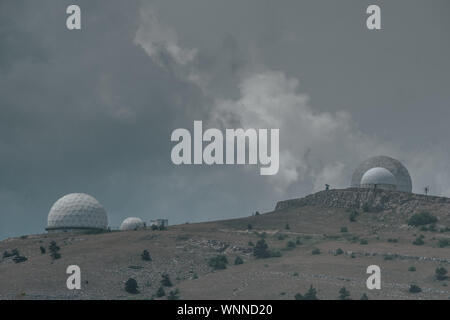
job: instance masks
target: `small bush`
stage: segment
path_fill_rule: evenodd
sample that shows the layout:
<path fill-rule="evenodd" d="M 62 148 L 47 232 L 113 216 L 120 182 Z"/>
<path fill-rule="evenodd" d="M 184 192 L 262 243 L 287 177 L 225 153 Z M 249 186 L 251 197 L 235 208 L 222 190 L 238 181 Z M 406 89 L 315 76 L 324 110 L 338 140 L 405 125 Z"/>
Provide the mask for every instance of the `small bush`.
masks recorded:
<path fill-rule="evenodd" d="M 60 248 L 55 241 L 51 241 L 49 248 L 49 251 L 53 253 L 53 252 L 57 252 L 61 249 Z"/>
<path fill-rule="evenodd" d="M 368 240 L 364 239 L 361 239 L 360 242 L 361 245 L 367 245 L 368 244 Z"/>
<path fill-rule="evenodd" d="M 438 242 L 438 247 L 443 248 L 450 246 L 450 239 L 439 239 Z"/>
<path fill-rule="evenodd" d="M 311 253 L 313 254 L 311 255 L 317 255 L 321 253 L 320 249 L 316 248 L 314 249 L 313 249 Z"/>
<path fill-rule="evenodd" d="M 248 244 L 248 246 L 254 246 L 254 243 L 251 241 L 249 241 Z"/>
<path fill-rule="evenodd" d="M 253 226 L 252 228 L 252 224 L 249 223 L 247 226 L 248 231 L 249 230 L 252 230 Z"/>
<path fill-rule="evenodd" d="M 361 300 L 369 300 L 368 295 L 367 297 L 366 293 L 363 293 L 363 294 L 360 299 Z"/>
<path fill-rule="evenodd" d="M 162 276 L 161 284 L 162 286 L 171 287 L 173 285 L 168 274 L 167 273 L 163 273 Z"/>
<path fill-rule="evenodd" d="M 148 251 L 149 250 L 144 250 L 141 255 L 142 260 L 147 261 L 152 261 L 151 257 Z"/>
<path fill-rule="evenodd" d="M 420 212 L 422 213 L 415 214 L 409 218 L 408 223 L 409 225 L 416 226 L 420 226 L 435 223 L 437 222 L 437 218 L 428 212 Z"/>
<path fill-rule="evenodd" d="M 41 254 L 45 254 L 46 252 L 46 248 L 42 246 L 40 246 L 40 250 Z"/>
<path fill-rule="evenodd" d="M 13 257 L 15 256 L 19 256 L 20 254 L 18 250 L 16 249 L 14 249 L 10 252 L 9 253 L 6 249 L 3 254 L 3 258 Z"/>
<path fill-rule="evenodd" d="M 412 266 L 411 265 L 408 269 L 409 272 L 415 272 L 416 271 L 416 267 Z"/>
<path fill-rule="evenodd" d="M 177 289 L 173 290 L 171 290 L 168 295 L 167 298 L 169 300 L 178 300 L 179 298 L 179 290 Z"/>
<path fill-rule="evenodd" d="M 422 235 L 418 237 L 412 242 L 414 245 L 424 245 L 425 243 L 423 239 L 424 238 Z"/>
<path fill-rule="evenodd" d="M 50 255 L 53 260 L 56 260 L 61 258 L 61 254 L 58 252 L 52 252 Z"/>
<path fill-rule="evenodd" d="M 239 256 L 238 255 L 235 259 L 234 263 L 235 265 L 239 265 L 244 263 L 243 259 Z"/>
<path fill-rule="evenodd" d="M 125 283 L 125 289 L 128 293 L 135 294 L 139 293 L 138 289 L 138 285 L 136 280 L 132 278 L 129 278 Z"/>
<path fill-rule="evenodd" d="M 389 238 L 388 241 L 390 243 L 398 243 L 398 239 L 393 238 Z"/>
<path fill-rule="evenodd" d="M 303 295 L 299 293 L 298 293 L 294 296 L 295 300 L 319 300 L 317 297 L 317 290 L 311 285 L 308 291 Z"/>
<path fill-rule="evenodd" d="M 352 222 L 356 222 L 356 219 L 359 214 L 360 213 L 356 210 L 352 210 L 349 216 L 349 220 Z"/>
<path fill-rule="evenodd" d="M 285 226 L 286 231 L 287 230 L 290 230 L 290 226 L 288 222 Z"/>
<path fill-rule="evenodd" d="M 340 248 L 338 248 L 335 253 L 335 255 L 341 255 L 345 252 Z"/>
<path fill-rule="evenodd" d="M 410 293 L 420 293 L 422 290 L 419 286 L 415 284 L 411 284 L 409 290 Z"/>
<path fill-rule="evenodd" d="M 443 267 L 438 267 L 435 271 L 435 275 L 437 280 L 442 281 L 447 279 L 448 278 L 447 274 L 447 270 Z"/>
<path fill-rule="evenodd" d="M 296 243 L 293 241 L 288 241 L 286 245 L 287 250 L 288 249 L 292 249 L 296 247 Z"/>
<path fill-rule="evenodd" d="M 299 236 L 296 237 L 296 243 L 295 241 L 296 245 L 301 245 L 302 244 Z"/>
<path fill-rule="evenodd" d="M 277 235 L 277 239 L 279 240 L 283 240 L 287 237 L 286 236 L 280 233 L 280 234 Z"/>
<path fill-rule="evenodd" d="M 342 300 L 349 300 L 350 298 L 350 292 L 344 287 L 342 287 L 339 291 L 339 299 Z"/>
<path fill-rule="evenodd" d="M 364 212 L 369 212 L 370 210 L 370 206 L 366 201 L 362 206 L 363 213 Z"/>
<path fill-rule="evenodd" d="M 270 253 L 268 249 L 268 246 L 265 240 L 263 239 L 260 240 L 259 239 L 254 248 L 253 253 L 256 258 L 268 258 L 270 257 Z"/>
<path fill-rule="evenodd" d="M 215 270 L 219 270 L 226 269 L 228 262 L 227 257 L 224 255 L 216 255 L 218 256 L 209 259 L 208 264 L 209 266 Z"/>
<path fill-rule="evenodd" d="M 346 227 L 341 227 L 340 230 L 341 233 L 347 233 L 348 232 L 348 228 Z"/>
<path fill-rule="evenodd" d="M 160 286 L 156 293 L 156 294 L 157 297 L 161 297 L 165 296 L 165 292 L 163 287 L 161 286 Z"/>
<path fill-rule="evenodd" d="M 388 261 L 389 260 L 394 260 L 394 256 L 389 254 L 388 254 L 384 256 L 384 260 Z"/>
<path fill-rule="evenodd" d="M 26 257 L 18 255 L 19 256 L 15 256 L 13 259 L 14 262 L 16 263 L 20 263 L 24 262 L 28 260 Z"/>

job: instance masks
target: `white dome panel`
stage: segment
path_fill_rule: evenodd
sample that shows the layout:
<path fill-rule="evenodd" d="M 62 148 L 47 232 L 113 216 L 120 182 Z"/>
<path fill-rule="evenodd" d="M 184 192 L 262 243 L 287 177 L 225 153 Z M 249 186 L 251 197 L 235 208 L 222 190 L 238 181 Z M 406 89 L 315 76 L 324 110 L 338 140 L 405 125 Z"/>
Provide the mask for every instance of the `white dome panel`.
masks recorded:
<path fill-rule="evenodd" d="M 393 174 L 388 170 L 384 168 L 380 167 L 377 167 L 370 169 L 365 173 L 364 174 L 361 180 L 361 185 L 396 185 L 396 180 Z"/>
<path fill-rule="evenodd" d="M 102 229 L 106 229 L 108 224 L 106 211 L 100 203 L 96 199 L 89 195 L 81 193 L 73 193 L 64 196 L 55 202 L 50 211 L 48 217 L 48 225 L 47 229 L 68 229 L 73 228 Z"/>
<path fill-rule="evenodd" d="M 133 230 L 142 229 L 146 227 L 145 223 L 139 218 L 135 217 L 127 217 L 122 223 L 120 227 L 120 230 L 124 231 L 129 230 Z"/>

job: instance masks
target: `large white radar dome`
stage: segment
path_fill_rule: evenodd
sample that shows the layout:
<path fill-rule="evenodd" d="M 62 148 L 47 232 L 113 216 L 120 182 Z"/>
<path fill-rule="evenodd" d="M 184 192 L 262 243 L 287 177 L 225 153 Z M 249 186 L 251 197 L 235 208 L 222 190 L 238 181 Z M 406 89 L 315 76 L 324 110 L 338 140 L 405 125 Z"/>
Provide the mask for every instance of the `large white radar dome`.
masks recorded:
<path fill-rule="evenodd" d="M 133 230 L 144 229 L 146 226 L 145 222 L 143 222 L 140 218 L 134 217 L 127 217 L 122 223 L 120 227 L 120 230 L 124 231 L 129 230 Z"/>
<path fill-rule="evenodd" d="M 363 187 L 374 187 L 376 186 L 382 189 L 388 189 L 395 190 L 397 182 L 394 175 L 388 170 L 384 168 L 380 167 L 375 167 L 365 172 L 361 179 L 360 185 Z"/>
<path fill-rule="evenodd" d="M 107 214 L 104 208 L 96 199 L 89 195 L 81 193 L 73 193 L 64 196 L 55 202 L 48 215 L 48 222 L 47 231 L 59 230 L 68 231 L 68 230 L 87 229 L 92 229 L 103 230 L 107 228 L 108 223 Z"/>

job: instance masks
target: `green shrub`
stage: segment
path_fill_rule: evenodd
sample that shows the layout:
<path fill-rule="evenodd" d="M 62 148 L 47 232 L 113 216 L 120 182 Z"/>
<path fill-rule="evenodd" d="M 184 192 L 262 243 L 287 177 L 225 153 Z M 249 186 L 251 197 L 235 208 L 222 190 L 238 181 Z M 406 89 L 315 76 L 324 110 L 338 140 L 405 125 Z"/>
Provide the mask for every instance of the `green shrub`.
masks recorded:
<path fill-rule="evenodd" d="M 40 246 L 40 250 L 41 254 L 45 254 L 46 252 L 46 248 L 42 246 Z"/>
<path fill-rule="evenodd" d="M 287 237 L 286 236 L 280 233 L 280 234 L 277 235 L 277 239 L 279 240 L 283 240 Z"/>
<path fill-rule="evenodd" d="M 435 271 L 436 279 L 440 281 L 445 280 L 448 278 L 447 274 L 447 270 L 443 267 L 438 267 Z"/>
<path fill-rule="evenodd" d="M 238 255 L 235 259 L 234 263 L 235 265 L 239 265 L 244 263 L 243 259 L 239 256 Z"/>
<path fill-rule="evenodd" d="M 296 243 L 295 241 L 296 245 L 301 245 L 302 244 L 299 236 L 296 237 Z"/>
<path fill-rule="evenodd" d="M 290 230 L 290 226 L 288 222 L 285 226 L 286 231 L 287 230 Z"/>
<path fill-rule="evenodd" d="M 215 270 L 219 270 L 226 269 L 228 262 L 227 257 L 224 255 L 218 255 L 215 257 L 209 258 L 208 265 Z"/>
<path fill-rule="evenodd" d="M 138 289 L 138 285 L 136 280 L 132 278 L 129 278 L 125 283 L 125 289 L 128 293 L 135 294 L 139 293 Z"/>
<path fill-rule="evenodd" d="M 168 295 L 167 298 L 167 300 L 178 300 L 179 298 L 179 290 L 177 289 L 173 290 L 171 290 Z"/>
<path fill-rule="evenodd" d="M 367 297 L 366 293 L 363 293 L 363 294 L 360 299 L 361 300 L 369 300 L 368 295 Z"/>
<path fill-rule="evenodd" d="M 165 296 L 165 292 L 163 287 L 161 286 L 160 286 L 156 293 L 156 294 L 157 297 L 161 297 Z"/>
<path fill-rule="evenodd" d="M 141 255 L 142 260 L 147 261 L 152 261 L 151 257 L 148 251 L 149 250 L 144 250 Z"/>
<path fill-rule="evenodd" d="M 356 210 L 352 210 L 349 216 L 349 220 L 352 222 L 355 222 L 357 217 L 359 214 L 360 213 Z"/>
<path fill-rule="evenodd" d="M 408 269 L 408 271 L 413 272 L 415 272 L 416 271 L 416 267 L 412 266 L 411 265 Z"/>
<path fill-rule="evenodd" d="M 270 253 L 266 241 L 263 239 L 260 240 L 258 240 L 253 250 L 253 253 L 256 258 L 268 258 L 270 257 Z"/>
<path fill-rule="evenodd" d="M 361 239 L 360 242 L 361 245 L 367 245 L 368 244 L 368 240 L 364 239 Z"/>
<path fill-rule="evenodd" d="M 251 241 L 249 241 L 248 244 L 248 246 L 254 246 L 254 243 Z"/>
<path fill-rule="evenodd" d="M 450 246 L 450 239 L 439 239 L 438 242 L 438 247 L 443 248 Z"/>
<path fill-rule="evenodd" d="M 13 260 L 16 263 L 20 263 L 24 262 L 28 260 L 27 258 L 23 256 L 18 255 L 14 257 Z"/>
<path fill-rule="evenodd" d="M 422 213 L 415 214 L 409 218 L 408 223 L 409 225 L 416 226 L 420 226 L 435 223 L 437 222 L 437 218 L 428 212 L 420 212 Z"/>
<path fill-rule="evenodd" d="M 341 227 L 340 230 L 341 233 L 347 233 L 348 232 L 348 228 L 346 227 Z"/>
<path fill-rule="evenodd" d="M 342 287 L 339 291 L 339 299 L 342 300 L 349 300 L 350 298 L 350 292 L 344 287 Z"/>
<path fill-rule="evenodd" d="M 424 238 L 422 234 L 421 236 L 417 237 L 413 242 L 414 245 L 423 245 L 425 243 L 423 239 Z"/>
<path fill-rule="evenodd" d="M 295 300 L 319 300 L 317 297 L 317 292 L 315 288 L 311 285 L 307 292 L 303 295 L 299 293 L 298 293 L 294 296 Z"/>
<path fill-rule="evenodd" d="M 409 290 L 410 293 L 420 293 L 422 290 L 419 286 L 415 284 L 411 284 Z"/>
<path fill-rule="evenodd" d="M 314 248 L 316 249 L 313 249 L 311 253 L 313 254 L 311 255 L 317 255 L 321 253 L 320 249 L 318 248 Z"/>
<path fill-rule="evenodd" d="M 365 202 L 362 206 L 363 213 L 364 212 L 369 212 L 370 210 L 370 204 L 369 206 L 368 202 Z"/>
<path fill-rule="evenodd" d="M 163 273 L 162 276 L 161 284 L 162 286 L 171 287 L 173 285 L 168 274 L 167 273 Z"/>
<path fill-rule="evenodd" d="M 249 230 L 252 230 L 253 226 L 252 228 L 252 224 L 249 223 L 247 226 L 248 231 Z"/>
<path fill-rule="evenodd" d="M 398 239 L 393 238 L 389 238 L 388 241 L 390 243 L 398 243 Z"/>
<path fill-rule="evenodd" d="M 292 249 L 296 247 L 296 243 L 293 241 L 288 241 L 286 245 L 287 250 L 288 249 Z"/>
<path fill-rule="evenodd" d="M 345 252 L 340 248 L 338 248 L 335 253 L 335 255 L 341 255 Z"/>
<path fill-rule="evenodd" d="M 20 256 L 20 254 L 18 250 L 16 249 L 14 249 L 10 252 L 9 253 L 6 249 L 3 254 L 3 258 L 13 257 L 16 256 Z"/>

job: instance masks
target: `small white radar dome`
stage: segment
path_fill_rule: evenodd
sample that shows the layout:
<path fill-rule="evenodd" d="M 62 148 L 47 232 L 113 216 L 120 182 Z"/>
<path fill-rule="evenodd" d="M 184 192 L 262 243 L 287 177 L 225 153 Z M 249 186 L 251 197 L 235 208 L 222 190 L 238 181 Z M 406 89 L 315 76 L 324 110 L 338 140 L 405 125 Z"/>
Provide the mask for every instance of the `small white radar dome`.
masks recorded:
<path fill-rule="evenodd" d="M 146 226 L 145 222 L 143 222 L 140 218 L 134 217 L 127 217 L 122 223 L 120 227 L 120 229 L 121 231 L 132 230 L 144 229 Z"/>
<path fill-rule="evenodd" d="M 362 187 L 378 187 L 384 189 L 395 190 L 397 183 L 394 175 L 388 170 L 384 168 L 380 167 L 375 167 L 365 172 L 361 179 L 361 183 L 360 183 Z"/>

